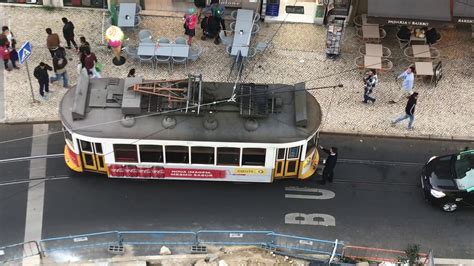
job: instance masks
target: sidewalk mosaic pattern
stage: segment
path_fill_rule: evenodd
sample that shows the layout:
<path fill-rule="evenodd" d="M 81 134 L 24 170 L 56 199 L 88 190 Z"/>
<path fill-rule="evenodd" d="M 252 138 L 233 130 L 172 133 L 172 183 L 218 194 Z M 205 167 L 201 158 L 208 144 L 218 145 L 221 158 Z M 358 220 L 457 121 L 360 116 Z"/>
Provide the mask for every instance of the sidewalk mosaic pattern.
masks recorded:
<path fill-rule="evenodd" d="M 244 82 L 289 84 L 306 81 L 306 88 L 343 84 L 343 88 L 312 90 L 323 109 L 323 131 L 334 132 L 402 136 L 472 138 L 474 130 L 474 79 L 473 60 L 470 53 L 472 44 L 469 28 L 441 29 L 442 39 L 435 47 L 440 51 L 444 69 L 444 77 L 435 89 L 417 78 L 414 90 L 420 93 L 415 115 L 414 130 L 408 132 L 405 124 L 401 123 L 394 127 L 389 126 L 391 121 L 404 112 L 406 100 L 394 105 L 388 103 L 400 87 L 394 78 L 411 64 L 400 49 L 395 37 L 396 29 L 387 27 L 387 38 L 381 42 L 392 51 L 391 60 L 395 66 L 392 70 L 378 74 L 379 83 L 375 91 L 376 104 L 363 104 L 363 72 L 355 68 L 354 59 L 359 56 L 359 47 L 364 44 L 357 38 L 354 28 L 347 27 L 340 58 L 335 61 L 326 58 L 325 49 L 326 29 L 321 26 L 310 24 L 262 24 L 262 29 L 252 42 L 253 47 L 260 41 L 272 41 L 265 53 L 259 53 L 245 66 L 242 77 Z M 42 61 L 52 65 L 50 54 L 46 47 L 46 37 L 45 28 L 49 27 L 60 35 L 63 47 L 66 43 L 62 37 L 62 17 L 66 17 L 75 24 L 76 40 L 84 35 L 90 43 L 100 62 L 104 64 L 103 76 L 126 78 L 129 68 L 136 68 L 138 75 L 148 79 L 172 79 L 186 77 L 183 65 L 177 65 L 172 73 L 168 73 L 166 65 L 159 65 L 155 71 L 151 65 L 129 59 L 124 65 L 117 67 L 112 64 L 112 52 L 100 43 L 101 39 L 103 12 L 98 10 L 71 9 L 51 10 L 40 8 L 14 7 L 3 7 L 3 11 L 12 17 L 11 26 L 20 46 L 26 39 L 32 43 L 33 50 L 30 60 L 30 71 Z M 6 73 L 5 90 L 6 122 L 58 121 L 58 104 L 66 89 L 62 88 L 62 82 L 56 82 L 50 86 L 50 98 L 33 105 L 24 65 L 20 69 Z M 215 45 L 212 40 L 200 41 L 201 32 L 198 28 L 194 43 L 203 47 L 204 51 L 199 61 L 188 63 L 188 73 L 202 74 L 205 81 L 227 81 L 233 60 L 226 54 L 224 45 Z M 151 30 L 154 39 L 166 36 L 172 40 L 179 36 L 185 36 L 181 18 L 144 16 L 140 29 Z M 71 85 L 76 83 L 79 58 L 74 50 L 67 50 L 67 57 L 70 61 L 67 67 Z M 125 30 L 126 38 L 130 38 L 125 44 L 137 44 L 138 30 Z M 39 100 L 38 84 L 33 80 L 35 96 Z M 23 23 L 35 17 L 36 24 Z M 4 18 L 2 24 L 7 24 Z"/>

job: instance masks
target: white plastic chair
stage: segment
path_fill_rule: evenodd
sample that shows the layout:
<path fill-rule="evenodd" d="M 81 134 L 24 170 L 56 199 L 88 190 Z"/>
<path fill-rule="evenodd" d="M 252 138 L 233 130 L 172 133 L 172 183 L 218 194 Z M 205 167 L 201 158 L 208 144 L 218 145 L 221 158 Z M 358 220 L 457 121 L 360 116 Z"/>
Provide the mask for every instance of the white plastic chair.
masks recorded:
<path fill-rule="evenodd" d="M 228 35 L 230 35 L 231 31 L 227 31 L 221 30 L 219 33 L 219 37 L 221 40 L 223 45 L 226 46 L 232 45 L 233 41 L 233 38 L 229 36 L 226 36 L 225 35 L 226 31 Z"/>
<path fill-rule="evenodd" d="M 182 37 L 178 37 L 175 39 L 175 43 L 177 44 L 181 44 L 186 45 L 188 44 L 186 38 Z"/>
<path fill-rule="evenodd" d="M 150 31 L 148 30 L 140 30 L 138 36 L 139 34 L 139 38 L 140 42 L 152 42 L 152 35 Z"/>

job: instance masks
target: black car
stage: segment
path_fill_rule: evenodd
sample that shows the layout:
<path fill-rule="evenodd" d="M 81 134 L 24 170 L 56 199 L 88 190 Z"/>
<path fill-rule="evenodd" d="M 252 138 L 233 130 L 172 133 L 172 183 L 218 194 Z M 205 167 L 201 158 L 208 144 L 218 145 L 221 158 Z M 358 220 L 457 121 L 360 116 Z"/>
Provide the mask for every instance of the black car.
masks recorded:
<path fill-rule="evenodd" d="M 461 153 L 436 157 L 432 157 L 422 169 L 421 179 L 421 183 L 423 190 L 426 199 L 442 208 L 445 212 L 453 212 L 461 206 L 467 206 L 474 207 L 474 150 L 459 152 Z"/>

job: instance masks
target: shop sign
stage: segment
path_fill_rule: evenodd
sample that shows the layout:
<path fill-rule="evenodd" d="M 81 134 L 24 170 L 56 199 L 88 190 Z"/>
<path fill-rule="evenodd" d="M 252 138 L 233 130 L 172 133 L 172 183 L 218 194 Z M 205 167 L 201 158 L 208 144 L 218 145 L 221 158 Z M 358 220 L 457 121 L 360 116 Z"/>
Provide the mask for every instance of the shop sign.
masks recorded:
<path fill-rule="evenodd" d="M 232 173 L 236 175 L 266 175 L 266 169 L 261 169 L 243 168 L 236 168 L 238 169 L 233 169 L 233 171 Z"/>
<path fill-rule="evenodd" d="M 429 22 L 420 21 L 416 21 L 398 20 L 387 20 L 387 24 L 405 25 L 408 26 L 428 26 L 429 24 Z"/>
<path fill-rule="evenodd" d="M 195 169 L 177 168 L 164 168 L 159 166 L 149 167 L 144 167 L 132 165 L 122 165 L 115 164 L 111 165 L 108 165 L 109 173 L 109 177 L 114 178 L 124 178 L 147 179 L 153 179 L 176 178 L 192 178 L 201 179 L 199 178 L 208 179 L 206 178 L 213 179 L 212 178 L 216 179 L 225 178 L 226 175 L 225 170 Z"/>
<path fill-rule="evenodd" d="M 462 18 L 458 18 L 457 21 L 459 23 L 461 23 L 474 24 L 474 19 L 468 19 Z"/>

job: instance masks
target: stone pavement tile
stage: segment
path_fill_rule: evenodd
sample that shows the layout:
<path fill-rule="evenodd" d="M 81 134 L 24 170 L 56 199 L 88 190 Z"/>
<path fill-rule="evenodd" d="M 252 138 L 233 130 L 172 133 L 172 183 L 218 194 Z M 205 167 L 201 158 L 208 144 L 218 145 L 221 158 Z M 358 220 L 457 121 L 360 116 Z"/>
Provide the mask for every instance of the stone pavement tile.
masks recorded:
<path fill-rule="evenodd" d="M 391 106 L 388 102 L 399 88 L 401 81 L 395 82 L 396 76 L 413 63 L 406 59 L 395 38 L 396 27 L 386 27 L 387 37 L 381 43 L 392 51 L 391 60 L 394 66 L 393 70 L 379 74 L 379 84 L 373 93 L 377 99 L 376 105 L 366 105 L 361 102 L 363 95 L 362 71 L 354 67 L 354 61 L 359 55 L 359 47 L 364 44 L 356 37 L 354 28 L 346 28 L 340 59 L 334 60 L 327 59 L 325 53 L 326 31 L 324 27 L 308 24 L 271 24 L 261 23 L 261 30 L 252 41 L 252 47 L 262 41 L 272 41 L 264 53 L 256 55 L 245 64 L 241 81 L 277 84 L 290 84 L 306 81 L 306 86 L 319 101 L 323 111 L 323 121 L 322 130 L 339 132 L 407 136 L 420 136 L 469 137 L 474 131 L 474 85 L 473 61 L 469 58 L 470 38 L 469 32 L 464 29 L 441 29 L 443 38 L 435 47 L 440 50 L 444 69 L 444 76 L 436 89 L 417 79 L 414 88 L 420 95 L 416 112 L 415 131 L 406 131 L 406 122 L 391 128 L 390 121 L 404 112 L 405 101 Z M 125 77 L 131 67 L 136 68 L 137 74 L 147 79 L 173 79 L 186 77 L 183 65 L 177 65 L 172 73 L 168 73 L 165 65 L 159 65 L 155 71 L 150 64 L 141 64 L 130 59 L 122 66 L 118 67 L 111 64 L 112 54 L 105 46 L 101 45 L 102 12 L 96 10 L 68 9 L 49 11 L 40 8 L 6 7 L 5 10 L 15 18 L 11 25 L 20 45 L 26 40 L 30 40 L 34 46 L 30 66 L 30 72 L 41 61 L 51 64 L 51 58 L 45 46 L 46 34 L 43 29 L 50 27 L 56 32 L 61 33 L 62 24 L 61 17 L 66 16 L 75 24 L 77 37 L 84 35 L 89 41 L 100 62 L 105 64 L 102 76 Z M 32 105 L 24 67 L 20 70 L 6 73 L 6 114 L 9 121 L 19 121 L 58 120 L 58 104 L 65 90 L 57 83 L 51 86 L 55 91 L 49 100 Z M 199 27 L 192 42 L 205 48 L 200 60 L 188 64 L 188 73 L 202 74 L 205 81 L 235 81 L 235 76 L 229 75 L 233 59 L 226 54 L 224 45 L 216 45 L 210 40 L 204 41 L 200 40 L 202 33 Z M 172 40 L 183 35 L 182 19 L 178 18 L 144 16 L 140 29 L 150 29 L 154 38 L 167 37 Z M 79 58 L 69 49 L 67 57 L 72 59 L 67 67 L 72 85 L 77 79 L 76 67 Z M 128 45 L 137 45 L 138 30 L 125 30 Z M 14 22 L 26 20 L 34 16 L 40 23 L 26 25 Z M 343 84 L 343 88 L 313 89 L 323 86 L 333 86 Z M 34 94 L 38 96 L 37 85 L 34 81 Z"/>

